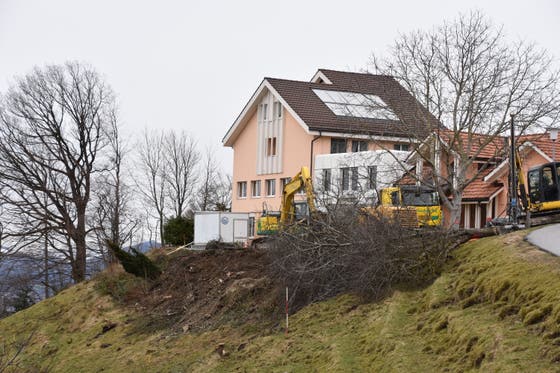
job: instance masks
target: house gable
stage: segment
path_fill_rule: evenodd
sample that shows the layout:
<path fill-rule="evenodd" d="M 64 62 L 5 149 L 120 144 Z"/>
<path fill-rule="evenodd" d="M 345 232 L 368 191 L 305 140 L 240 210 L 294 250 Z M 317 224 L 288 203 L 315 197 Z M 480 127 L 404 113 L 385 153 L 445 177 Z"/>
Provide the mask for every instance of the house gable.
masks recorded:
<path fill-rule="evenodd" d="M 288 104 L 278 93 L 266 78 L 265 78 L 253 94 L 248 102 L 222 140 L 224 146 L 232 147 L 238 136 L 244 129 L 248 122 L 255 113 L 261 100 L 270 92 L 276 100 L 282 104 L 283 108 L 287 110 L 301 127 L 307 132 L 309 132 L 308 126 L 303 121 Z"/>
<path fill-rule="evenodd" d="M 519 152 L 527 158 L 531 158 L 528 163 L 532 166 L 533 165 L 545 163 L 552 162 L 552 158 L 547 155 L 544 151 L 530 141 L 525 141 L 519 148 Z M 484 182 L 492 182 L 503 176 L 505 174 L 509 172 L 509 159 L 505 159 L 490 173 L 484 178 Z M 527 169 L 530 165 L 526 165 Z"/>

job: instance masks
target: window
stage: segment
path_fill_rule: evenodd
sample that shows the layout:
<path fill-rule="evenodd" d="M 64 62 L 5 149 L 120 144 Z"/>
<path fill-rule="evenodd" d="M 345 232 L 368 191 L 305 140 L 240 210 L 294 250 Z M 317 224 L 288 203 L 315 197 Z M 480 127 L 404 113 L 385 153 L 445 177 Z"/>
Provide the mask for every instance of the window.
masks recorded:
<path fill-rule="evenodd" d="M 394 150 L 399 151 L 409 151 L 409 144 L 394 144 Z"/>
<path fill-rule="evenodd" d="M 265 103 L 260 105 L 261 117 L 263 121 L 268 119 L 268 104 Z"/>
<path fill-rule="evenodd" d="M 368 169 L 368 189 L 373 190 L 377 189 L 376 188 L 377 168 L 377 166 L 369 166 Z"/>
<path fill-rule="evenodd" d="M 353 140 L 352 143 L 352 152 L 356 152 L 367 151 L 368 149 L 368 143 L 367 141 L 359 140 Z"/>
<path fill-rule="evenodd" d="M 358 190 L 358 168 L 356 167 L 347 167 L 341 169 L 342 179 L 342 189 L 343 191 L 352 190 Z"/>
<path fill-rule="evenodd" d="M 399 120 L 395 114 L 386 104 L 381 98 L 375 95 L 350 92 L 336 91 L 317 89 L 312 90 L 334 114 L 338 116 L 343 116 L 380 119 Z"/>
<path fill-rule="evenodd" d="M 323 169 L 323 175 L 322 182 L 323 190 L 326 191 L 330 191 L 331 179 L 331 169 Z"/>
<path fill-rule="evenodd" d="M 247 183 L 246 181 L 242 181 L 237 183 L 238 198 L 246 198 L 247 196 Z"/>
<path fill-rule="evenodd" d="M 276 137 L 271 137 L 273 138 L 267 138 L 266 152 L 267 156 L 276 156 L 277 154 L 277 141 Z"/>
<path fill-rule="evenodd" d="M 347 148 L 346 143 L 346 139 L 331 138 L 331 154 L 338 153 L 345 153 Z"/>
<path fill-rule="evenodd" d="M 281 103 L 277 101 L 275 101 L 274 104 L 274 118 L 280 118 L 282 117 L 283 109 Z"/>
<path fill-rule="evenodd" d="M 261 195 L 261 181 L 259 180 L 254 180 L 252 181 L 251 182 L 251 196 L 255 198 L 256 197 L 260 197 Z"/>
<path fill-rule="evenodd" d="M 354 190 L 358 190 L 358 168 L 356 167 L 352 167 L 351 169 L 350 167 L 351 175 L 351 189 Z"/>
<path fill-rule="evenodd" d="M 254 237 L 255 233 L 255 217 L 249 217 L 248 222 L 248 236 L 250 237 Z"/>
<path fill-rule="evenodd" d="M 341 169 L 342 179 L 342 190 L 344 191 L 349 190 L 350 172 L 350 168 L 343 168 Z"/>
<path fill-rule="evenodd" d="M 291 181 L 291 177 L 285 177 L 287 178 L 282 178 L 280 179 L 281 183 L 281 192 L 283 192 L 285 186 Z"/>
<path fill-rule="evenodd" d="M 276 179 L 268 179 L 265 181 L 266 195 L 269 196 L 275 196 L 276 189 L 275 184 Z"/>

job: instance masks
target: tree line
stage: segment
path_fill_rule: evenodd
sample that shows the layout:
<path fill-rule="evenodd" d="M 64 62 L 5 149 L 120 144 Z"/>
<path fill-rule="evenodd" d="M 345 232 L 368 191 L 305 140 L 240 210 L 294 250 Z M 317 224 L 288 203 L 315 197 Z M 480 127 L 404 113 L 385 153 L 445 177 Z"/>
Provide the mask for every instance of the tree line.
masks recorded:
<path fill-rule="evenodd" d="M 166 220 L 173 218 L 190 218 L 194 210 L 229 209 L 231 181 L 220 169 L 211 149 L 201 151 L 196 139 L 185 131 L 145 131 L 138 139 L 125 140 L 120 126 L 115 95 L 110 86 L 92 66 L 75 62 L 68 63 L 34 68 L 29 74 L 15 79 L 15 83 L 0 98 L 0 257 L 25 249 L 61 259 L 71 267 L 71 279 L 75 282 L 83 281 L 88 276 L 86 262 L 89 256 L 101 256 L 109 262 L 111 256 L 104 242 L 111 241 L 122 247 L 148 239 L 164 243 L 162 232 Z"/>

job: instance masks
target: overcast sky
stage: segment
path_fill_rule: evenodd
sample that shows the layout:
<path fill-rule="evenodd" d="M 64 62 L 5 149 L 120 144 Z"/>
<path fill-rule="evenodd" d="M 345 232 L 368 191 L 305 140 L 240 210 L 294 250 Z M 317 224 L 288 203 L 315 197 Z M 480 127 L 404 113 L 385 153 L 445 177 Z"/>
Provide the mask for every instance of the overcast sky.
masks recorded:
<path fill-rule="evenodd" d="M 371 53 L 382 54 L 399 33 L 421 28 L 428 29 L 471 9 L 480 9 L 497 24 L 502 24 L 508 37 L 530 40 L 549 50 L 556 58 L 560 58 L 560 0 L 506 1 L 453 1 L 449 0 L 397 1 L 306 1 L 302 0 L 264 1 L 228 1 L 48 0 L 0 0 L 0 92 L 5 91 L 15 76 L 26 74 L 33 66 L 75 60 L 90 63 L 103 75 L 117 93 L 123 127 L 129 133 L 140 132 L 144 127 L 183 129 L 194 135 L 202 146 L 213 146 L 226 171 L 231 172 L 232 151 L 221 147 L 221 139 L 261 81 L 265 76 L 309 81 L 317 68 L 358 71 L 365 68 Z"/>

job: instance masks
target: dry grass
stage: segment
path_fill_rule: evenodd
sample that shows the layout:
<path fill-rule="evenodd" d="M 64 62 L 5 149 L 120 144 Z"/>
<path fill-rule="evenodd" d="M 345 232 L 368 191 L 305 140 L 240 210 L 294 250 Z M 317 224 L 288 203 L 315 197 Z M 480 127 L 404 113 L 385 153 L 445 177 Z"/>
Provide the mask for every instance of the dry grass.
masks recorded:
<path fill-rule="evenodd" d="M 380 302 L 364 303 L 357 297 L 346 295 L 307 306 L 291 317 L 291 330 L 287 337 L 281 327 L 282 318 L 279 311 L 276 325 L 253 318 L 240 324 L 233 319 L 223 319 L 207 328 L 185 331 L 163 325 L 151 331 L 138 329 L 138 323 L 146 319 L 146 310 L 125 306 L 114 298 L 100 295 L 93 282 L 79 285 L 0 322 L 0 336 L 10 343 L 35 330 L 32 342 L 21 356 L 18 371 L 36 371 L 47 368 L 59 372 L 91 371 L 138 372 L 158 370 L 163 372 L 254 371 L 303 372 L 314 371 L 378 371 L 398 372 L 471 371 L 557 371 L 560 357 L 560 259 L 538 251 L 523 241 L 523 231 L 506 236 L 492 237 L 468 243 L 453 253 L 454 257 L 442 274 L 434 283 L 423 289 L 395 289 L 392 295 Z M 252 290 L 263 288 L 254 272 L 255 283 L 238 277 L 222 287 L 224 307 L 247 311 L 259 295 Z M 228 356 L 220 356 L 215 352 L 218 343 L 223 343 Z M 103 328 L 110 322 L 117 326 L 103 334 Z M 223 270 L 223 263 L 214 267 Z M 201 274 L 197 281 L 205 281 Z"/>

